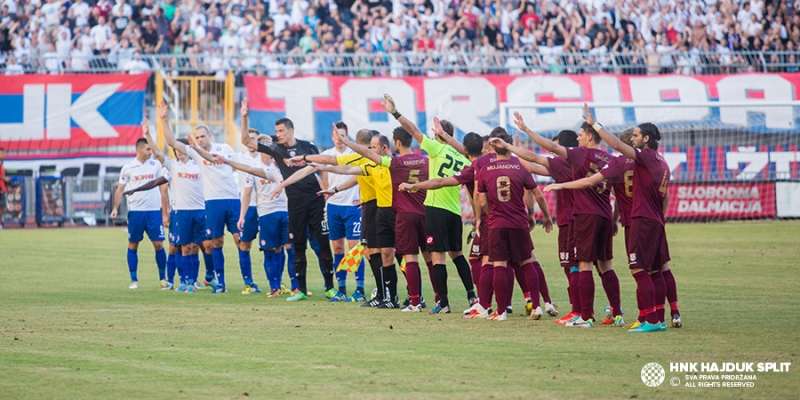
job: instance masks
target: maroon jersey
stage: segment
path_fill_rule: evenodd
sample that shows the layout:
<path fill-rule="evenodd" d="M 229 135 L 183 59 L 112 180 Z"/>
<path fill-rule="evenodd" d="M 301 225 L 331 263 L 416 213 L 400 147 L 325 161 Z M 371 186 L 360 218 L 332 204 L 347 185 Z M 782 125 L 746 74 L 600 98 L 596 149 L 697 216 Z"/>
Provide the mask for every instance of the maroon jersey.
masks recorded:
<path fill-rule="evenodd" d="M 600 172 L 612 186 L 615 196 L 621 222 L 624 227 L 629 227 L 631 222 L 631 215 L 633 192 L 633 179 L 634 161 L 622 155 L 612 157 Z"/>
<path fill-rule="evenodd" d="M 524 199 L 525 189 L 531 190 L 537 187 L 532 175 L 523 167 L 517 159 L 513 158 L 508 160 L 498 159 L 494 162 L 483 167 L 478 173 L 478 192 L 487 193 L 489 209 L 489 229 L 501 228 L 528 229 L 528 215 Z"/>
<path fill-rule="evenodd" d="M 474 196 L 475 190 L 475 180 L 477 179 L 476 174 L 475 164 L 477 163 L 477 158 L 471 165 L 455 173 L 452 177 L 460 184 L 465 186 L 470 196 Z M 481 209 L 481 217 L 483 218 L 488 215 Z"/>
<path fill-rule="evenodd" d="M 605 218 L 612 219 L 612 211 L 610 203 L 610 192 L 607 187 L 606 182 L 604 182 L 592 188 L 583 189 L 574 191 L 573 215 L 588 214 L 600 215 Z M 573 180 L 581 179 L 593 175 L 606 165 L 611 156 L 605 151 L 598 149 L 593 149 L 582 147 L 567 148 L 567 161 L 572 166 L 573 172 Z"/>
<path fill-rule="evenodd" d="M 636 155 L 633 177 L 636 186 L 634 192 L 631 217 L 642 217 L 657 220 L 660 224 L 664 225 L 664 200 L 667 192 L 670 179 L 670 171 L 667 163 L 661 154 L 654 150 L 645 148 L 641 149 L 635 149 Z"/>
<path fill-rule="evenodd" d="M 404 212 L 425 215 L 425 207 L 423 204 L 426 197 L 426 190 L 419 190 L 412 192 L 402 192 L 398 191 L 398 186 L 402 183 L 408 182 L 413 183 L 420 182 L 428 180 L 429 158 L 412 153 L 392 158 L 389 167 L 392 183 L 392 209 L 397 213 Z"/>
<path fill-rule="evenodd" d="M 573 208 L 574 194 L 572 190 L 564 190 L 555 193 L 556 207 L 556 218 L 558 226 L 563 226 L 568 224 L 574 219 L 573 212 Z M 553 179 L 557 183 L 563 183 L 572 181 L 572 168 L 566 159 L 562 157 L 556 156 L 548 160 L 549 167 L 547 169 Z"/>

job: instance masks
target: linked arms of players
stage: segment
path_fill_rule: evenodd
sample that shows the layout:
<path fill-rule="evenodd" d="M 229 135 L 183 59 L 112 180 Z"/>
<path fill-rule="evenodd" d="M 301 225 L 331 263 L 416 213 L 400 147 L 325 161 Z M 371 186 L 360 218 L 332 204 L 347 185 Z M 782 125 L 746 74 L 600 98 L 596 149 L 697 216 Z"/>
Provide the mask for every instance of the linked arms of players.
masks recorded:
<path fill-rule="evenodd" d="M 526 126 L 520 113 L 515 111 L 514 114 L 515 119 L 514 122 L 518 128 L 520 130 L 524 132 L 541 147 L 555 154 L 567 158 L 567 153 L 566 148 L 550 140 L 539 135 Z M 522 157 L 519 153 L 514 153 L 521 157 Z M 528 160 L 535 162 L 539 162 L 532 160 Z"/>
<path fill-rule="evenodd" d="M 548 185 L 544 189 L 545 192 L 548 192 L 556 190 L 569 189 L 573 189 L 573 190 L 590 188 L 599 184 L 606 180 L 606 178 L 601 173 L 597 173 L 592 176 L 569 182 L 563 183 L 556 183 Z"/>
<path fill-rule="evenodd" d="M 521 159 L 527 161 L 540 165 L 544 167 L 549 167 L 549 161 L 547 157 L 535 153 L 531 151 L 518 146 L 513 145 L 506 143 L 502 138 L 491 138 L 490 142 L 495 148 L 506 149 L 517 156 Z M 537 175 L 549 175 L 549 173 L 545 173 L 543 174 L 537 173 Z M 539 171 L 542 172 L 546 172 L 546 168 Z"/>
<path fill-rule="evenodd" d="M 614 149 L 618 151 L 622 154 L 631 159 L 636 159 L 636 153 L 633 147 L 626 144 L 606 130 L 604 127 L 595 120 L 587 104 L 584 102 L 584 107 L 585 115 L 583 115 L 584 120 L 595 129 L 595 130 L 606 143 Z"/>
<path fill-rule="evenodd" d="M 404 192 L 420 190 L 431 190 L 438 189 L 444 187 L 457 186 L 461 184 L 455 180 L 457 179 L 451 177 L 447 177 L 445 178 L 438 178 L 416 183 L 402 183 L 398 186 L 398 190 Z"/>

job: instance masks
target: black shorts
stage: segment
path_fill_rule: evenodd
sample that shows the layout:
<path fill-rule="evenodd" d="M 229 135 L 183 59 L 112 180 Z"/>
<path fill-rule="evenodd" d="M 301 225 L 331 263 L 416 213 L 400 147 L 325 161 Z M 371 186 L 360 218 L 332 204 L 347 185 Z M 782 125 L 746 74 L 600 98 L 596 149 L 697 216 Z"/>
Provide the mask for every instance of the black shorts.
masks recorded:
<path fill-rule="evenodd" d="M 289 240 L 299 248 L 306 248 L 305 245 L 308 239 L 307 234 L 310 230 L 310 236 L 322 240 L 328 241 L 328 232 L 327 221 L 324 220 L 325 210 L 325 201 L 323 197 L 314 195 L 305 195 L 303 196 L 298 196 L 288 199 L 289 233 Z"/>
<path fill-rule="evenodd" d="M 426 240 L 427 250 L 433 252 L 456 252 L 462 250 L 463 235 L 463 225 L 460 214 L 456 214 L 444 209 L 433 207 L 426 207 L 425 223 L 426 229 Z"/>
<path fill-rule="evenodd" d="M 370 248 L 377 248 L 377 241 L 376 232 L 377 234 L 376 223 L 377 200 L 371 200 L 367 202 L 361 203 L 362 219 L 361 218 L 362 226 L 362 231 L 361 244 Z"/>
<path fill-rule="evenodd" d="M 395 222 L 396 216 L 394 210 L 390 207 L 377 207 L 376 216 L 376 238 L 377 248 L 395 248 Z"/>

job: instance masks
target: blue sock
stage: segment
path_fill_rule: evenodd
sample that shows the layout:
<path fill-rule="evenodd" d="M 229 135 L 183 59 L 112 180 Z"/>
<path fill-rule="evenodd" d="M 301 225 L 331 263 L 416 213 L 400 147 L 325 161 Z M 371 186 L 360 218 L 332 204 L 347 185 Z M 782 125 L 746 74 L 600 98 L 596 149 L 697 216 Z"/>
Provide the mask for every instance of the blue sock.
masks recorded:
<path fill-rule="evenodd" d="M 182 252 L 178 251 L 175 256 L 175 264 L 178 275 L 179 280 L 181 284 L 186 283 L 184 275 L 184 270 L 183 257 Z M 169 282 L 173 282 L 173 274 L 168 273 Z M 168 271 L 169 273 L 169 266 Z"/>
<path fill-rule="evenodd" d="M 132 281 L 138 282 L 137 270 L 138 268 L 138 255 L 136 250 L 127 249 L 127 261 L 129 269 L 130 277 Z"/>
<path fill-rule="evenodd" d="M 168 282 L 173 283 L 174 281 L 173 277 L 177 267 L 176 264 L 176 259 L 177 253 L 175 254 L 168 254 L 166 263 L 167 265 L 167 278 Z"/>
<path fill-rule="evenodd" d="M 208 254 L 203 251 L 203 255 L 206 271 L 206 276 L 205 274 L 206 281 L 210 282 L 215 278 L 213 257 L 212 254 Z"/>
<path fill-rule="evenodd" d="M 264 256 L 263 267 L 271 290 L 275 290 L 273 268 L 274 270 L 273 263 L 274 265 L 273 256 L 274 252 L 267 250 L 262 252 L 263 256 Z"/>
<path fill-rule="evenodd" d="M 335 274 L 339 287 L 342 288 L 346 286 L 347 271 L 343 270 L 341 271 L 336 271 Z M 334 254 L 334 262 L 333 264 L 335 272 L 336 270 L 344 257 L 344 254 Z"/>
<path fill-rule="evenodd" d="M 365 258 L 362 258 L 361 263 L 358 270 L 357 270 L 355 274 L 356 280 L 356 284 L 357 288 L 361 288 L 363 293 L 363 291 L 365 280 Z"/>
<path fill-rule="evenodd" d="M 323 264 L 321 261 L 320 252 L 321 252 L 319 243 L 317 239 L 312 237 L 310 237 L 309 240 L 309 244 L 311 248 L 315 254 L 317 258 L 320 271 L 323 275 L 324 277 L 325 273 L 325 272 L 323 268 Z M 310 232 L 309 231 L 309 236 L 310 236 Z"/>
<path fill-rule="evenodd" d="M 198 280 L 200 265 L 199 254 L 193 254 L 191 257 L 192 262 L 192 266 L 191 277 L 192 282 L 197 282 Z"/>
<path fill-rule="evenodd" d="M 212 248 L 213 263 L 217 277 L 218 283 L 220 286 L 225 287 L 224 272 L 224 264 L 225 260 L 223 250 L 222 248 Z"/>
<path fill-rule="evenodd" d="M 297 290 L 299 287 L 296 272 L 294 265 L 295 252 L 293 248 L 287 249 L 286 264 L 288 273 L 290 278 L 291 286 L 291 291 Z M 281 277 L 284 271 L 281 268 Z"/>
<path fill-rule="evenodd" d="M 252 265 L 250 253 L 239 249 L 239 259 L 240 269 L 242 276 L 245 285 L 251 285 L 254 283 L 252 277 Z"/>
<path fill-rule="evenodd" d="M 165 280 L 166 276 L 166 252 L 163 248 L 160 250 L 155 252 L 155 258 L 159 274 L 159 280 Z"/>
<path fill-rule="evenodd" d="M 572 266 L 570 269 L 570 274 L 577 273 L 579 273 L 580 272 L 579 267 L 575 266 Z"/>
<path fill-rule="evenodd" d="M 178 258 L 180 268 L 179 268 L 181 279 L 181 284 L 189 284 L 194 281 L 192 277 L 193 273 L 193 255 L 188 255 L 186 256 L 182 256 Z"/>

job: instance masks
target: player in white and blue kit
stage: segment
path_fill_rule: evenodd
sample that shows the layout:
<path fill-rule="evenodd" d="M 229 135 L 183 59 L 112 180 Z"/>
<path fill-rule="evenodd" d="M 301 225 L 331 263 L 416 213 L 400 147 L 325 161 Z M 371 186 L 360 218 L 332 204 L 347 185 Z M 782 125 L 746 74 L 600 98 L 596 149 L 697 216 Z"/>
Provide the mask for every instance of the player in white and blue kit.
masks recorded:
<path fill-rule="evenodd" d="M 241 201 L 240 220 L 244 223 L 239 227 L 240 231 L 239 253 L 240 267 L 243 277 L 247 271 L 252 271 L 252 264 L 250 253 L 253 240 L 257 237 L 259 230 L 259 216 L 256 205 L 256 196 L 249 196 L 249 200 L 245 202 L 244 195 L 247 185 L 247 174 L 239 173 L 239 190 L 242 197 Z M 239 161 L 246 165 L 253 167 L 258 166 L 261 162 L 259 155 L 255 150 L 248 149 L 239 154 Z M 253 283 L 244 287 L 242 294 L 259 293 L 262 292 L 255 283 Z M 255 139 L 258 135 L 258 131 L 251 128 L 249 131 L 250 136 Z"/>
<path fill-rule="evenodd" d="M 213 263 L 217 277 L 217 283 L 213 285 L 212 293 L 227 293 L 224 271 L 225 260 L 223 251 L 224 239 L 224 232 L 226 228 L 232 234 L 237 247 L 239 243 L 239 231 L 236 225 L 239 219 L 240 203 L 238 188 L 233 176 L 233 171 L 231 167 L 222 163 L 208 161 L 212 154 L 218 154 L 228 158 L 236 155 L 229 145 L 222 143 L 212 143 L 208 129 L 204 126 L 197 127 L 193 134 L 195 147 L 188 146 L 176 140 L 169 125 L 167 105 L 163 101 L 159 108 L 159 114 L 165 137 L 170 146 L 193 159 L 199 167 L 203 182 L 203 194 L 205 201 L 207 235 L 211 238 Z M 251 272 L 242 267 L 242 274 L 245 285 L 253 285 Z M 204 158 L 201 153 L 209 157 Z"/>
<path fill-rule="evenodd" d="M 323 171 L 322 176 L 323 190 L 334 190 L 334 194 L 327 199 L 327 219 L 334 260 L 334 268 L 336 268 L 345 256 L 345 238 L 351 249 L 359 244 L 361 237 L 361 222 L 360 197 L 358 185 L 344 190 L 336 190 L 353 177 L 344 175 Z M 343 301 L 366 301 L 364 293 L 364 269 L 362 265 L 356 272 L 356 289 L 352 298 L 347 296 L 346 279 L 348 271 L 339 271 L 335 273 L 338 284 L 338 292 L 328 300 L 332 302 Z M 332 137 L 335 147 L 322 152 L 323 155 L 336 156 L 353 153 L 351 149 L 344 145 L 335 131 Z M 347 135 L 347 127 L 342 121 L 335 123 L 336 129 L 342 131 Z"/>
<path fill-rule="evenodd" d="M 128 242 L 127 261 L 131 280 L 130 289 L 138 289 L 138 247 L 146 232 L 154 247 L 156 262 L 158 268 L 160 281 L 164 281 L 166 273 L 166 253 L 163 247 L 163 242 L 165 238 L 161 210 L 161 196 L 159 191 L 146 191 L 135 193 L 128 197 Z M 151 149 L 146 139 L 140 138 L 136 143 L 136 158 L 122 167 L 111 213 L 111 219 L 116 218 L 118 208 L 125 190 L 133 189 L 161 176 L 162 165 L 151 157 Z"/>

